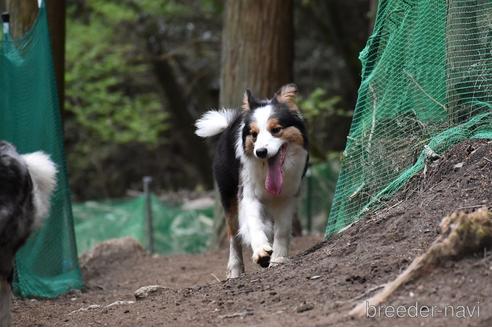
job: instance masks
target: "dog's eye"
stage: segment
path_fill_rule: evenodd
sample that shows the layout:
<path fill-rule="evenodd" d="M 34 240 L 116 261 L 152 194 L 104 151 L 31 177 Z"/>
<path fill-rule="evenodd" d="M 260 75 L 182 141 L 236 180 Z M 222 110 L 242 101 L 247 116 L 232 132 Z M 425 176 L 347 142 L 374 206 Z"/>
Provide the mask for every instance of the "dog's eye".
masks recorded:
<path fill-rule="evenodd" d="M 254 140 L 256 140 L 258 133 L 253 131 L 252 133 L 251 131 L 251 135 Z"/>
<path fill-rule="evenodd" d="M 283 129 L 280 127 L 275 127 L 271 129 L 271 133 L 274 134 L 280 133 L 279 132 Z"/>

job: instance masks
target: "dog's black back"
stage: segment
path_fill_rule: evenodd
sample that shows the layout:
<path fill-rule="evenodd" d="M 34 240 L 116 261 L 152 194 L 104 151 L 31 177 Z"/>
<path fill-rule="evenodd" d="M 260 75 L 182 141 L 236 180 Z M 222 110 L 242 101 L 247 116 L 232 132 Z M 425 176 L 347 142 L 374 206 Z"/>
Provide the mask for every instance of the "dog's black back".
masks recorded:
<path fill-rule="evenodd" d="M 238 136 L 237 132 L 241 123 L 242 117 L 239 113 L 233 122 L 220 136 L 217 145 L 213 163 L 213 171 L 219 190 L 223 207 L 226 212 L 230 210 L 236 197 L 237 197 L 239 184 L 239 174 L 240 162 L 236 155 L 235 149 Z"/>

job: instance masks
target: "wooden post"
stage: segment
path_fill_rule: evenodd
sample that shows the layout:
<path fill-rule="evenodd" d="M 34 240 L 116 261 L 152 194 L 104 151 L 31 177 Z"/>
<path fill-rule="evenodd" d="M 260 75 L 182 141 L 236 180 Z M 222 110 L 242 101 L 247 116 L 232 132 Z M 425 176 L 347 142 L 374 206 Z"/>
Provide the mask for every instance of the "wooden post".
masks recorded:
<path fill-rule="evenodd" d="M 56 79 L 60 110 L 62 119 L 64 116 L 64 88 L 65 82 L 64 78 L 65 66 L 65 34 L 66 28 L 65 24 L 66 10 L 65 0 L 44 0 L 46 4 L 50 34 L 54 66 Z"/>
<path fill-rule="evenodd" d="M 150 185 L 152 181 L 152 177 L 146 175 L 143 179 L 143 185 L 145 200 L 145 217 L 148 246 L 147 244 L 149 253 L 154 254 L 154 234 L 153 217 L 151 200 Z"/>

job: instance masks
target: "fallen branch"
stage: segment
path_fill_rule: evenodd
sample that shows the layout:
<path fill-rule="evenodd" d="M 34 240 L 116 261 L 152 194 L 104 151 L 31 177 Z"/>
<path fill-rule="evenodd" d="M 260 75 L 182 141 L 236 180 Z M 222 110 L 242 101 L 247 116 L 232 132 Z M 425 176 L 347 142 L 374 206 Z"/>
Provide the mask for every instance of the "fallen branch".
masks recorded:
<path fill-rule="evenodd" d="M 350 316 L 363 317 L 366 313 L 366 308 L 372 306 L 378 306 L 387 300 L 399 287 L 416 278 L 424 272 L 431 266 L 451 258 L 457 259 L 467 254 L 482 250 L 492 245 L 492 213 L 485 208 L 481 208 L 480 210 L 467 214 L 463 212 L 456 212 L 442 219 L 440 226 L 441 230 L 441 234 L 424 254 L 414 259 L 410 266 L 393 281 L 386 284 L 383 290 L 367 300 L 360 303 L 353 309 L 349 313 Z"/>
<path fill-rule="evenodd" d="M 210 273 L 214 279 L 215 278 L 217 281 L 217 282 L 221 283 L 222 282 L 214 273 Z"/>

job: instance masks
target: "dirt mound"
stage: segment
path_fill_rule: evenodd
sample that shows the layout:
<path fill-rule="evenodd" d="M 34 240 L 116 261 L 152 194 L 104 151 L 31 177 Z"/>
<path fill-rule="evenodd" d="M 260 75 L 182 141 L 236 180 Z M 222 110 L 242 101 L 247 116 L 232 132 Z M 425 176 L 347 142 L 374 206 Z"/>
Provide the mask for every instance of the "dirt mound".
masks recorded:
<path fill-rule="evenodd" d="M 447 261 L 420 278 L 402 287 L 380 308 L 367 312 L 372 318 L 352 319 L 346 315 L 355 305 L 387 282 L 397 277 L 418 255 L 423 254 L 438 235 L 439 223 L 444 216 L 459 209 L 470 212 L 483 206 L 492 207 L 492 141 L 470 141 L 456 146 L 436 161 L 428 163 L 426 171 L 414 178 L 410 184 L 382 209 L 355 224 L 343 232 L 293 257 L 290 263 L 278 267 L 261 270 L 249 267 L 246 275 L 231 281 L 217 281 L 216 277 L 223 278 L 226 259 L 226 250 L 198 255 L 159 257 L 138 254 L 106 267 L 103 275 L 89 277 L 87 290 L 48 301 L 15 300 L 13 317 L 15 325 L 113 325 L 117 326 L 168 325 L 443 325 L 492 325 L 492 285 L 490 281 L 492 270 L 492 258 L 489 252 L 481 252 L 458 261 Z M 159 285 L 167 287 L 135 303 L 134 291 L 145 285 Z M 303 243 L 297 249 L 315 244 L 316 239 L 305 239 L 295 241 Z M 399 306 L 406 311 L 400 319 L 395 311 Z M 68 314 L 73 311 L 92 305 L 100 306 Z M 410 313 L 414 306 L 418 314 Z"/>
<path fill-rule="evenodd" d="M 81 255 L 79 260 L 80 262 L 80 266 L 84 269 L 90 270 L 91 267 L 99 267 L 106 264 L 110 264 L 113 262 L 137 255 L 135 254 L 142 255 L 145 251 L 141 244 L 136 240 L 130 237 L 123 237 L 125 238 L 111 239 L 103 242 L 97 245 L 91 250 Z"/>

